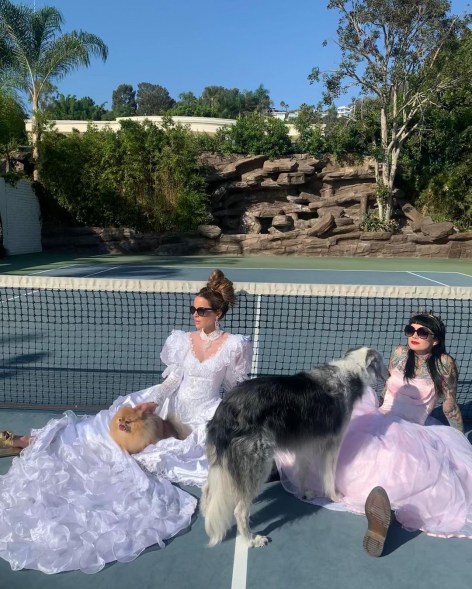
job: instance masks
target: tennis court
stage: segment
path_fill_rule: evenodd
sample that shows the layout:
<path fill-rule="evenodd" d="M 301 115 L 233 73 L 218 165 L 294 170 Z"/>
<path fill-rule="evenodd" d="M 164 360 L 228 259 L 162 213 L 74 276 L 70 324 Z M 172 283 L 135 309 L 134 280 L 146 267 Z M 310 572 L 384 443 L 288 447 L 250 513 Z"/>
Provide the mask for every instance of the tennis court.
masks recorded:
<path fill-rule="evenodd" d="M 196 290 L 214 267 L 220 267 L 242 291 L 238 306 L 228 318 L 225 329 L 252 336 L 255 350 L 252 374 L 290 373 L 333 358 L 355 345 L 372 345 L 388 356 L 393 344 L 402 341 L 401 329 L 409 314 L 419 308 L 432 308 L 444 318 L 449 330 L 448 346 L 460 365 L 459 399 L 465 412 L 472 411 L 471 321 L 472 265 L 466 262 L 408 261 L 400 269 L 398 260 L 375 261 L 369 266 L 354 268 L 349 260 L 282 259 L 287 268 L 276 267 L 273 259 L 165 259 L 143 256 L 135 260 L 110 257 L 89 259 L 19 260 L 0 269 L 2 312 L 0 351 L 1 362 L 0 401 L 29 405 L 32 409 L 13 408 L 0 410 L 1 428 L 22 431 L 41 426 L 62 412 L 39 410 L 42 405 L 79 405 L 90 411 L 123 393 L 130 392 L 160 381 L 159 349 L 171 328 L 191 328 L 188 307 Z M 267 483 L 253 511 L 253 528 L 272 537 L 268 548 L 248 551 L 231 535 L 219 547 L 208 549 L 201 516 L 196 515 L 191 528 L 169 542 L 165 550 L 148 549 L 132 563 L 113 563 L 94 576 L 76 572 L 47 576 L 35 571 L 11 572 L 9 565 L 0 559 L 0 588 L 82 588 L 132 584 L 144 588 L 162 585 L 185 588 L 319 587 L 368 589 L 381 583 L 386 588 L 440 588 L 446 584 L 461 589 L 470 586 L 471 544 L 469 540 L 432 538 L 422 534 L 411 534 L 393 524 L 382 559 L 372 559 L 362 551 L 365 518 L 321 509 L 292 498 L 276 483 Z M 0 474 L 8 470 L 11 458 L 0 459 Z M 200 495 L 196 488 L 186 488 L 191 494 Z"/>

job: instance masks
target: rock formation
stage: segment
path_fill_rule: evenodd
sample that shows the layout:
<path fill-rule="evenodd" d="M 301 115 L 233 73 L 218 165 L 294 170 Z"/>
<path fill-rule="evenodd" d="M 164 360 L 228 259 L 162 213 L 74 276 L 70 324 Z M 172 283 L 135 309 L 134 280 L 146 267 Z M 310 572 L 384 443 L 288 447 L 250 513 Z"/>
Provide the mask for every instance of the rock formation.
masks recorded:
<path fill-rule="evenodd" d="M 376 209 L 374 168 L 369 160 L 357 165 L 341 166 L 330 160 L 322 161 L 305 154 L 270 160 L 265 156 L 240 157 L 212 155 L 202 156 L 202 162 L 208 171 L 212 222 L 201 226 L 197 232 L 183 235 L 171 233 L 162 235 L 144 234 L 128 229 L 81 228 L 71 232 L 67 230 L 69 244 L 75 248 L 95 246 L 102 251 L 115 252 L 143 251 L 151 249 L 162 255 L 225 254 L 350 256 L 399 257 L 431 257 L 472 258 L 472 232 L 458 232 L 451 223 L 435 223 L 415 209 L 399 191 L 395 196 L 394 217 L 398 225 L 397 231 L 362 231 L 360 226 L 364 215 Z M 43 243 L 45 248 L 57 247 L 62 238 L 56 228 L 45 228 Z"/>

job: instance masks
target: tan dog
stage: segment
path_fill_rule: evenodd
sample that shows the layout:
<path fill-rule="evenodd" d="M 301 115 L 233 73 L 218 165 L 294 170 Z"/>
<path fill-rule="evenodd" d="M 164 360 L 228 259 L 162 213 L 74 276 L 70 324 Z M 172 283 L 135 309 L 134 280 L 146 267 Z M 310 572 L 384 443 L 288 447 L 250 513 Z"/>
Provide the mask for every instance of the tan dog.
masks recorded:
<path fill-rule="evenodd" d="M 132 407 L 121 407 L 113 417 L 110 426 L 110 433 L 115 442 L 123 449 L 131 454 L 139 453 L 150 444 L 154 444 L 163 439 L 174 437 L 178 439 L 185 439 L 190 432 L 190 428 L 180 423 L 176 419 L 171 418 L 164 420 L 154 413 L 158 405 L 153 402 L 148 402 Z"/>

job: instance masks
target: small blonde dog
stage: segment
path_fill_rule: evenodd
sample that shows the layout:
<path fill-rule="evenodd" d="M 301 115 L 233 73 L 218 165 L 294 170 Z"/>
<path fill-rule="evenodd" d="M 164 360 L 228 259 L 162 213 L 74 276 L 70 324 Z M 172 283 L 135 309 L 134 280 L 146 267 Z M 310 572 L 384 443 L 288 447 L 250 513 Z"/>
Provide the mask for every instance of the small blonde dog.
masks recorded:
<path fill-rule="evenodd" d="M 164 420 L 154 413 L 158 406 L 155 402 L 148 402 L 139 404 L 135 407 L 121 407 L 113 417 L 110 426 L 110 433 L 115 442 L 124 450 L 131 454 L 139 453 L 150 444 L 154 444 L 161 440 L 172 437 L 182 440 L 186 438 L 191 431 L 189 427 L 181 423 L 173 417 Z"/>

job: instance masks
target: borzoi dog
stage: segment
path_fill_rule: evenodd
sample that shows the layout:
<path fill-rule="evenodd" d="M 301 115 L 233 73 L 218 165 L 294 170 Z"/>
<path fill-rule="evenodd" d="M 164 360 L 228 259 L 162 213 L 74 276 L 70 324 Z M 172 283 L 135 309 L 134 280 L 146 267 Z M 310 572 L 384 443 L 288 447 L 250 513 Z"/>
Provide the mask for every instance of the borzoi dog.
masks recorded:
<path fill-rule="evenodd" d="M 310 465 L 317 455 L 321 460 L 322 478 L 326 496 L 336 501 L 335 474 L 339 449 L 355 403 L 362 395 L 367 385 L 375 385 L 378 378 L 387 379 L 388 372 L 379 353 L 366 347 L 348 351 L 344 357 L 309 371 L 290 376 L 261 377 L 246 381 L 236 386 L 221 403 L 207 426 L 207 453 L 209 464 L 208 480 L 203 491 L 201 505 L 210 547 L 220 543 L 230 525 L 234 513 L 239 533 L 250 546 L 264 546 L 268 541 L 267 537 L 252 534 L 249 528 L 249 511 L 252 503 L 269 474 L 276 449 L 290 449 L 296 451 L 301 481 L 301 489 L 305 491 L 305 497 L 312 498 L 310 490 L 306 488 Z"/>

